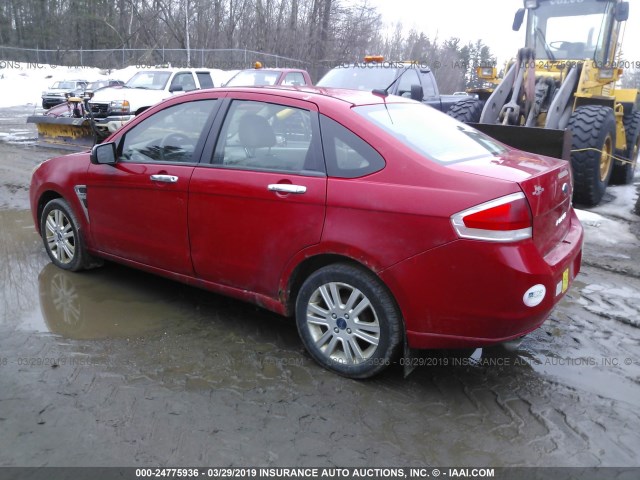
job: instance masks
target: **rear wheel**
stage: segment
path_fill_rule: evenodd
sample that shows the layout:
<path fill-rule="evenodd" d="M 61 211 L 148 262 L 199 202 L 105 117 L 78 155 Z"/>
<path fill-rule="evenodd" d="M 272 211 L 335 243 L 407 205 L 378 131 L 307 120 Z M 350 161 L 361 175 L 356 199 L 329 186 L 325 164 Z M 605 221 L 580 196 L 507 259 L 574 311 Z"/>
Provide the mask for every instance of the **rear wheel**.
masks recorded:
<path fill-rule="evenodd" d="M 572 133 L 572 150 L 571 161 L 574 179 L 574 199 L 576 203 L 594 207 L 600 202 L 609 183 L 612 170 L 616 136 L 616 124 L 614 112 L 610 107 L 596 106 L 583 106 L 576 109 L 569 120 L 568 127 Z"/>
<path fill-rule="evenodd" d="M 310 355 L 322 366 L 341 375 L 352 378 L 367 378 L 379 373 L 394 361 L 399 351 L 402 337 L 401 329 L 402 323 L 399 311 L 392 296 L 376 276 L 364 269 L 345 264 L 337 264 L 324 267 L 311 274 L 301 287 L 296 303 L 296 321 L 300 336 Z"/>
<path fill-rule="evenodd" d="M 631 112 L 623 117 L 624 126 L 627 139 L 627 151 L 625 157 L 628 162 L 615 161 L 611 178 L 611 184 L 630 184 L 633 180 L 637 164 L 640 145 L 640 112 Z"/>
<path fill-rule="evenodd" d="M 470 99 L 465 99 L 458 102 L 451 106 L 447 114 L 455 119 L 465 123 L 479 123 L 483 107 L 483 102 L 477 99 L 472 98 Z"/>

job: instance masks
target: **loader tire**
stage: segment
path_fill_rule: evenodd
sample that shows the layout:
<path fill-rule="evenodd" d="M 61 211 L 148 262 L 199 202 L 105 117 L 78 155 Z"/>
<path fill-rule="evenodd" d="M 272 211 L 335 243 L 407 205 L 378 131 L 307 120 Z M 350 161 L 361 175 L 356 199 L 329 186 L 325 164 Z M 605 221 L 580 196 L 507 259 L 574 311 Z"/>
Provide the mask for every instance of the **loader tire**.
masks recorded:
<path fill-rule="evenodd" d="M 479 123 L 483 107 L 483 102 L 477 99 L 472 98 L 470 99 L 465 99 L 457 102 L 451 106 L 447 114 L 455 119 L 464 123 Z"/>
<path fill-rule="evenodd" d="M 627 151 L 622 156 L 631 163 L 615 161 L 613 166 L 613 170 L 610 183 L 622 185 L 630 184 L 633 180 L 637 164 L 640 145 L 640 112 L 635 111 L 624 115 L 623 119 L 627 142 Z"/>
<path fill-rule="evenodd" d="M 572 147 L 571 162 L 574 180 L 574 201 L 585 206 L 595 206 L 600 202 L 610 181 L 613 163 L 612 155 L 615 149 L 616 137 L 616 122 L 614 112 L 610 107 L 590 105 L 577 108 L 571 116 L 567 127 L 572 133 Z"/>

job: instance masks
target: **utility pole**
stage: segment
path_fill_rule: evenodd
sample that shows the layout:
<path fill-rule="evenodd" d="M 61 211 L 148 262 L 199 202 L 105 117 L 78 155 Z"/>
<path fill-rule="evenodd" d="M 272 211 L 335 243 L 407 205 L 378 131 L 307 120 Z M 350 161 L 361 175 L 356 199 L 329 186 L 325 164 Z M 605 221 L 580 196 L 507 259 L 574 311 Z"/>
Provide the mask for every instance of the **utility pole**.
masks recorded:
<path fill-rule="evenodd" d="M 190 45 L 189 24 L 189 13 L 188 6 L 189 0 L 185 0 L 185 32 L 186 38 L 187 60 L 187 67 L 191 67 Z"/>

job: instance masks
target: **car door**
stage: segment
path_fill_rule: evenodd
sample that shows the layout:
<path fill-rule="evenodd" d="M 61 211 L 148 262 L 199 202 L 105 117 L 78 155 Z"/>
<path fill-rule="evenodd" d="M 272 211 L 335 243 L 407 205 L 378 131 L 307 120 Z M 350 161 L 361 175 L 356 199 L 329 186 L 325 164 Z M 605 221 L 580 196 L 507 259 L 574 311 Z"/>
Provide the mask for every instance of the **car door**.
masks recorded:
<path fill-rule="evenodd" d="M 190 258 L 187 222 L 188 193 L 189 181 L 200 156 L 206 135 L 216 109 L 218 100 L 208 99 L 175 104 L 157 112 L 128 130 L 117 142 L 118 159 L 115 165 L 90 165 L 86 192 L 91 238 L 98 249 L 105 254 L 172 272 L 191 275 L 193 270 Z"/>
<path fill-rule="evenodd" d="M 197 276 L 208 281 L 277 298 L 280 275 L 288 261 L 300 251 L 320 241 L 324 221 L 327 183 L 320 143 L 317 108 L 311 103 L 283 98 L 273 103 L 261 100 L 263 96 L 234 92 L 226 102 L 227 106 L 215 145 L 211 145 L 211 164 L 198 166 L 191 182 L 189 204 L 189 230 L 194 268 Z"/>

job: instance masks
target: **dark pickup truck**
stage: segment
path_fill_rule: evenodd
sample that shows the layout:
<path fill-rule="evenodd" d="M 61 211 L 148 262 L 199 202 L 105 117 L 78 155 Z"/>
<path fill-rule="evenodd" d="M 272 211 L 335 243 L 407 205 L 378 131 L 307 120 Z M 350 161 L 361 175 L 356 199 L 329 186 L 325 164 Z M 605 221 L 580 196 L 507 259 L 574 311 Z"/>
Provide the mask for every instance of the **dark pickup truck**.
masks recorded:
<path fill-rule="evenodd" d="M 440 95 L 433 72 L 425 65 L 409 62 L 393 62 L 365 60 L 363 63 L 347 64 L 335 67 L 325 74 L 316 85 L 322 87 L 343 88 L 367 91 L 384 90 L 389 94 L 411 98 L 422 102 L 446 113 L 452 105 L 467 97 L 456 95 Z"/>

